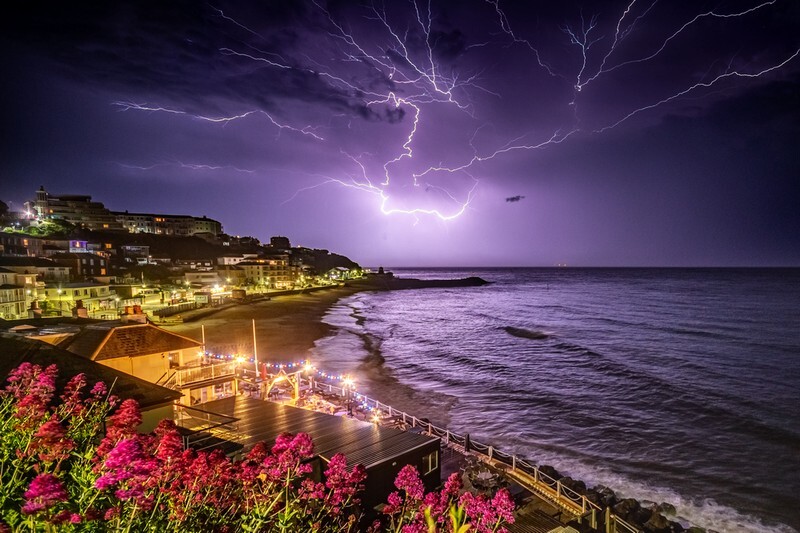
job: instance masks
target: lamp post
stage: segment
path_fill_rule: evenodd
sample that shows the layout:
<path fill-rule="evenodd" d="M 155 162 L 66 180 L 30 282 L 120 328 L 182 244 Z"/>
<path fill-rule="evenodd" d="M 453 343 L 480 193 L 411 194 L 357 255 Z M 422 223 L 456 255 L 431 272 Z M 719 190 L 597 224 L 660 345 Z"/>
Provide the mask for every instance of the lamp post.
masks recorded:
<path fill-rule="evenodd" d="M 303 368 L 307 375 L 308 376 L 309 386 L 311 392 L 313 395 L 314 389 L 313 370 L 313 366 L 309 363 L 307 361 Z"/>
<path fill-rule="evenodd" d="M 63 306 L 62 289 L 58 287 L 57 292 L 59 299 L 59 314 L 63 316 Z"/>
<path fill-rule="evenodd" d="M 354 381 L 351 377 L 347 376 L 343 379 L 344 393 L 345 391 L 347 410 L 347 415 L 353 417 L 352 402 L 352 396 L 354 385 Z"/>

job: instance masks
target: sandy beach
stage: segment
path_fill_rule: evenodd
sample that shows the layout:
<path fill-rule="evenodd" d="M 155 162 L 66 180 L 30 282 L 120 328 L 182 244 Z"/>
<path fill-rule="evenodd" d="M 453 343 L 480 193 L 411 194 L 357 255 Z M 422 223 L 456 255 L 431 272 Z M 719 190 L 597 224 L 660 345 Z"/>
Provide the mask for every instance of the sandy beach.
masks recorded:
<path fill-rule="evenodd" d="M 333 333 L 334 327 L 322 322 L 323 315 L 341 299 L 361 291 L 376 289 L 362 285 L 335 288 L 311 293 L 277 296 L 265 301 L 228 307 L 199 320 L 178 324 L 158 323 L 160 327 L 200 341 L 202 337 L 201 326 L 204 326 L 207 350 L 217 353 L 251 355 L 253 350 L 253 320 L 255 320 L 257 345 L 259 360 L 272 363 L 287 363 L 308 359 L 316 341 Z M 394 407 L 421 417 L 428 417 L 435 423 L 446 424 L 450 421 L 449 412 L 457 398 L 437 393 L 423 393 L 399 382 L 385 366 L 379 345 L 365 334 L 362 338 L 366 355 L 361 361 L 354 373 L 359 391 Z M 331 370 L 323 366 L 320 370 Z"/>
<path fill-rule="evenodd" d="M 204 327 L 206 347 L 211 351 L 228 354 L 239 353 L 250 355 L 253 351 L 253 319 L 255 323 L 259 360 L 278 363 L 299 361 L 307 358 L 316 340 L 329 334 L 332 328 L 322 322 L 322 318 L 330 307 L 340 299 L 355 293 L 361 289 L 346 287 L 337 287 L 329 290 L 300 294 L 273 297 L 272 299 L 229 307 L 202 319 L 191 322 L 175 324 L 157 324 L 168 330 L 201 341 L 202 337 L 201 326 Z"/>

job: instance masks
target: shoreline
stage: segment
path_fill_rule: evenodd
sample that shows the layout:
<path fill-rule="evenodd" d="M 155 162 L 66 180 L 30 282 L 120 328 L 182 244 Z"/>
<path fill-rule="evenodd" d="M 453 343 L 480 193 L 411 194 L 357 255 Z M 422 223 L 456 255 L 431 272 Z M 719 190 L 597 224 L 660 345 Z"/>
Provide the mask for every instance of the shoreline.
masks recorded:
<path fill-rule="evenodd" d="M 330 335 L 337 329 L 323 322 L 324 315 L 341 300 L 359 292 L 440 288 L 476 287 L 490 283 L 480 278 L 474 277 L 458 279 L 428 280 L 395 277 L 391 275 L 378 275 L 370 278 L 353 280 L 339 286 L 325 289 L 303 290 L 266 295 L 270 298 L 234 304 L 224 304 L 217 310 L 207 308 L 183 313 L 188 318 L 183 322 L 153 321 L 155 325 L 199 341 L 203 340 L 202 326 L 205 326 L 205 346 L 227 353 L 253 353 L 253 338 L 252 319 L 255 323 L 257 348 L 259 359 L 279 363 L 286 363 L 306 359 L 318 340 Z M 373 353 L 366 339 L 362 337 L 367 353 Z"/>
<path fill-rule="evenodd" d="M 314 348 L 316 341 L 331 334 L 335 328 L 323 322 L 324 315 L 340 300 L 367 289 L 342 286 L 328 290 L 271 296 L 270 300 L 262 300 L 225 307 L 199 319 L 180 323 L 164 323 L 154 322 L 154 324 L 167 330 L 202 342 L 202 330 L 205 329 L 205 342 L 208 349 L 229 353 L 253 353 L 253 333 L 252 320 L 255 320 L 256 340 L 259 359 L 270 362 L 285 363 L 308 359 L 310 351 Z"/>
<path fill-rule="evenodd" d="M 202 342 L 204 328 L 206 349 L 214 353 L 249 355 L 253 353 L 253 323 L 254 319 L 258 359 L 270 363 L 289 363 L 307 360 L 324 371 L 330 371 L 325 362 L 314 361 L 310 356 L 318 341 L 335 334 L 339 328 L 325 323 L 323 317 L 341 301 L 360 292 L 442 288 L 478 287 L 489 283 L 479 278 L 472 278 L 437 280 L 422 280 L 387 276 L 368 280 L 355 280 L 326 290 L 306 291 L 290 294 L 270 295 L 270 299 L 261 299 L 246 303 L 221 306 L 220 310 L 205 309 L 183 314 L 189 319 L 185 322 L 154 322 L 158 327 Z M 455 397 L 440 393 L 418 391 L 411 386 L 399 382 L 385 363 L 378 341 L 366 333 L 355 333 L 362 344 L 363 355 L 353 362 L 358 391 L 378 398 L 382 402 L 408 412 L 419 412 L 419 405 L 428 405 L 427 413 L 437 413 L 431 421 L 441 425 L 448 425 L 451 421 L 450 410 L 459 400 Z M 352 315 L 357 325 L 363 323 L 364 317 Z M 334 363 L 329 366 L 341 366 Z"/>

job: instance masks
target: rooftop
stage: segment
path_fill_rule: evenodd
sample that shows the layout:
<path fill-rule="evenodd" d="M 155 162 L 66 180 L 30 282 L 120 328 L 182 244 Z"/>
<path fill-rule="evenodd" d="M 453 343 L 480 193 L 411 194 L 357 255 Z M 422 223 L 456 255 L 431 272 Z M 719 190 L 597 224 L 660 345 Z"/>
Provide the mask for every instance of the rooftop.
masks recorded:
<path fill-rule="evenodd" d="M 262 440 L 272 444 L 276 437 L 283 433 L 307 433 L 312 437 L 315 454 L 329 460 L 335 453 L 343 453 L 350 464 L 361 464 L 368 468 L 386 462 L 411 450 L 436 443 L 439 439 L 391 428 L 381 427 L 372 423 L 352 419 L 342 416 L 336 416 L 241 396 L 234 396 L 201 404 L 204 410 L 238 418 L 237 432 L 241 437 L 240 442 L 247 448 Z"/>
<path fill-rule="evenodd" d="M 14 335 L 0 334 L 0 380 L 5 387 L 5 380 L 11 371 L 24 362 L 27 362 L 45 367 L 54 364 L 59 368 L 59 373 L 56 384 L 58 389 L 62 389 L 68 380 L 79 373 L 85 373 L 89 387 L 100 380 L 108 386 L 112 393 L 125 399 L 134 399 L 145 409 L 170 403 L 179 398 L 180 393 L 137 378 L 84 358 L 47 343 Z"/>
<path fill-rule="evenodd" d="M 120 357 L 133 357 L 185 349 L 198 349 L 202 346 L 200 342 L 162 329 L 150 324 L 135 324 L 121 325 L 116 321 L 95 324 L 84 327 L 81 332 L 63 341 L 59 346 L 64 349 L 89 359 L 96 360 L 110 359 Z"/>

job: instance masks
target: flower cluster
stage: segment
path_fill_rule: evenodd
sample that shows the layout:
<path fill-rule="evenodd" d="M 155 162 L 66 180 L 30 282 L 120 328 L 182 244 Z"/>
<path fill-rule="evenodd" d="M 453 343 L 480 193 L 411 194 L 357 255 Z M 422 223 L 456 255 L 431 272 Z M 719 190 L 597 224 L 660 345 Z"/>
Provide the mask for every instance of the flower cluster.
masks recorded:
<path fill-rule="evenodd" d="M 425 493 L 423 484 L 416 468 L 411 465 L 405 465 L 400 471 L 395 480 L 395 486 L 398 490 L 389 495 L 388 502 L 382 510 L 387 520 L 374 522 L 372 531 L 388 530 L 399 533 L 459 532 L 468 530 L 477 533 L 506 532 L 505 523 L 514 523 L 514 503 L 507 489 L 500 489 L 491 497 L 464 492 L 458 474 L 454 473 L 448 478 L 440 491 Z"/>
<path fill-rule="evenodd" d="M 142 418 L 137 403 L 128 399 L 118 406 L 103 383 L 95 384 L 87 394 L 87 380 L 82 374 L 71 379 L 60 396 L 55 396 L 55 366 L 43 369 L 35 365 L 22 365 L 11 374 L 8 385 L 0 394 L 0 530 L 23 530 L 95 531 L 104 530 L 153 531 L 307 531 L 334 532 L 363 530 L 359 494 L 364 488 L 367 473 L 362 465 L 349 465 L 341 453 L 330 458 L 322 476 L 315 475 L 312 439 L 305 433 L 280 435 L 271 448 L 262 442 L 253 447 L 244 459 L 236 462 L 219 451 L 186 450 L 177 428 L 172 421 L 162 421 L 151 435 L 137 433 Z M 502 490 L 492 499 L 461 493 L 457 477 L 450 478 L 442 491 L 426 493 L 415 467 L 407 466 L 400 471 L 385 511 L 386 519 L 373 527 L 373 532 L 387 528 L 402 532 L 459 531 L 466 523 L 477 533 L 499 531 L 503 523 L 513 521 L 513 504 Z"/>

